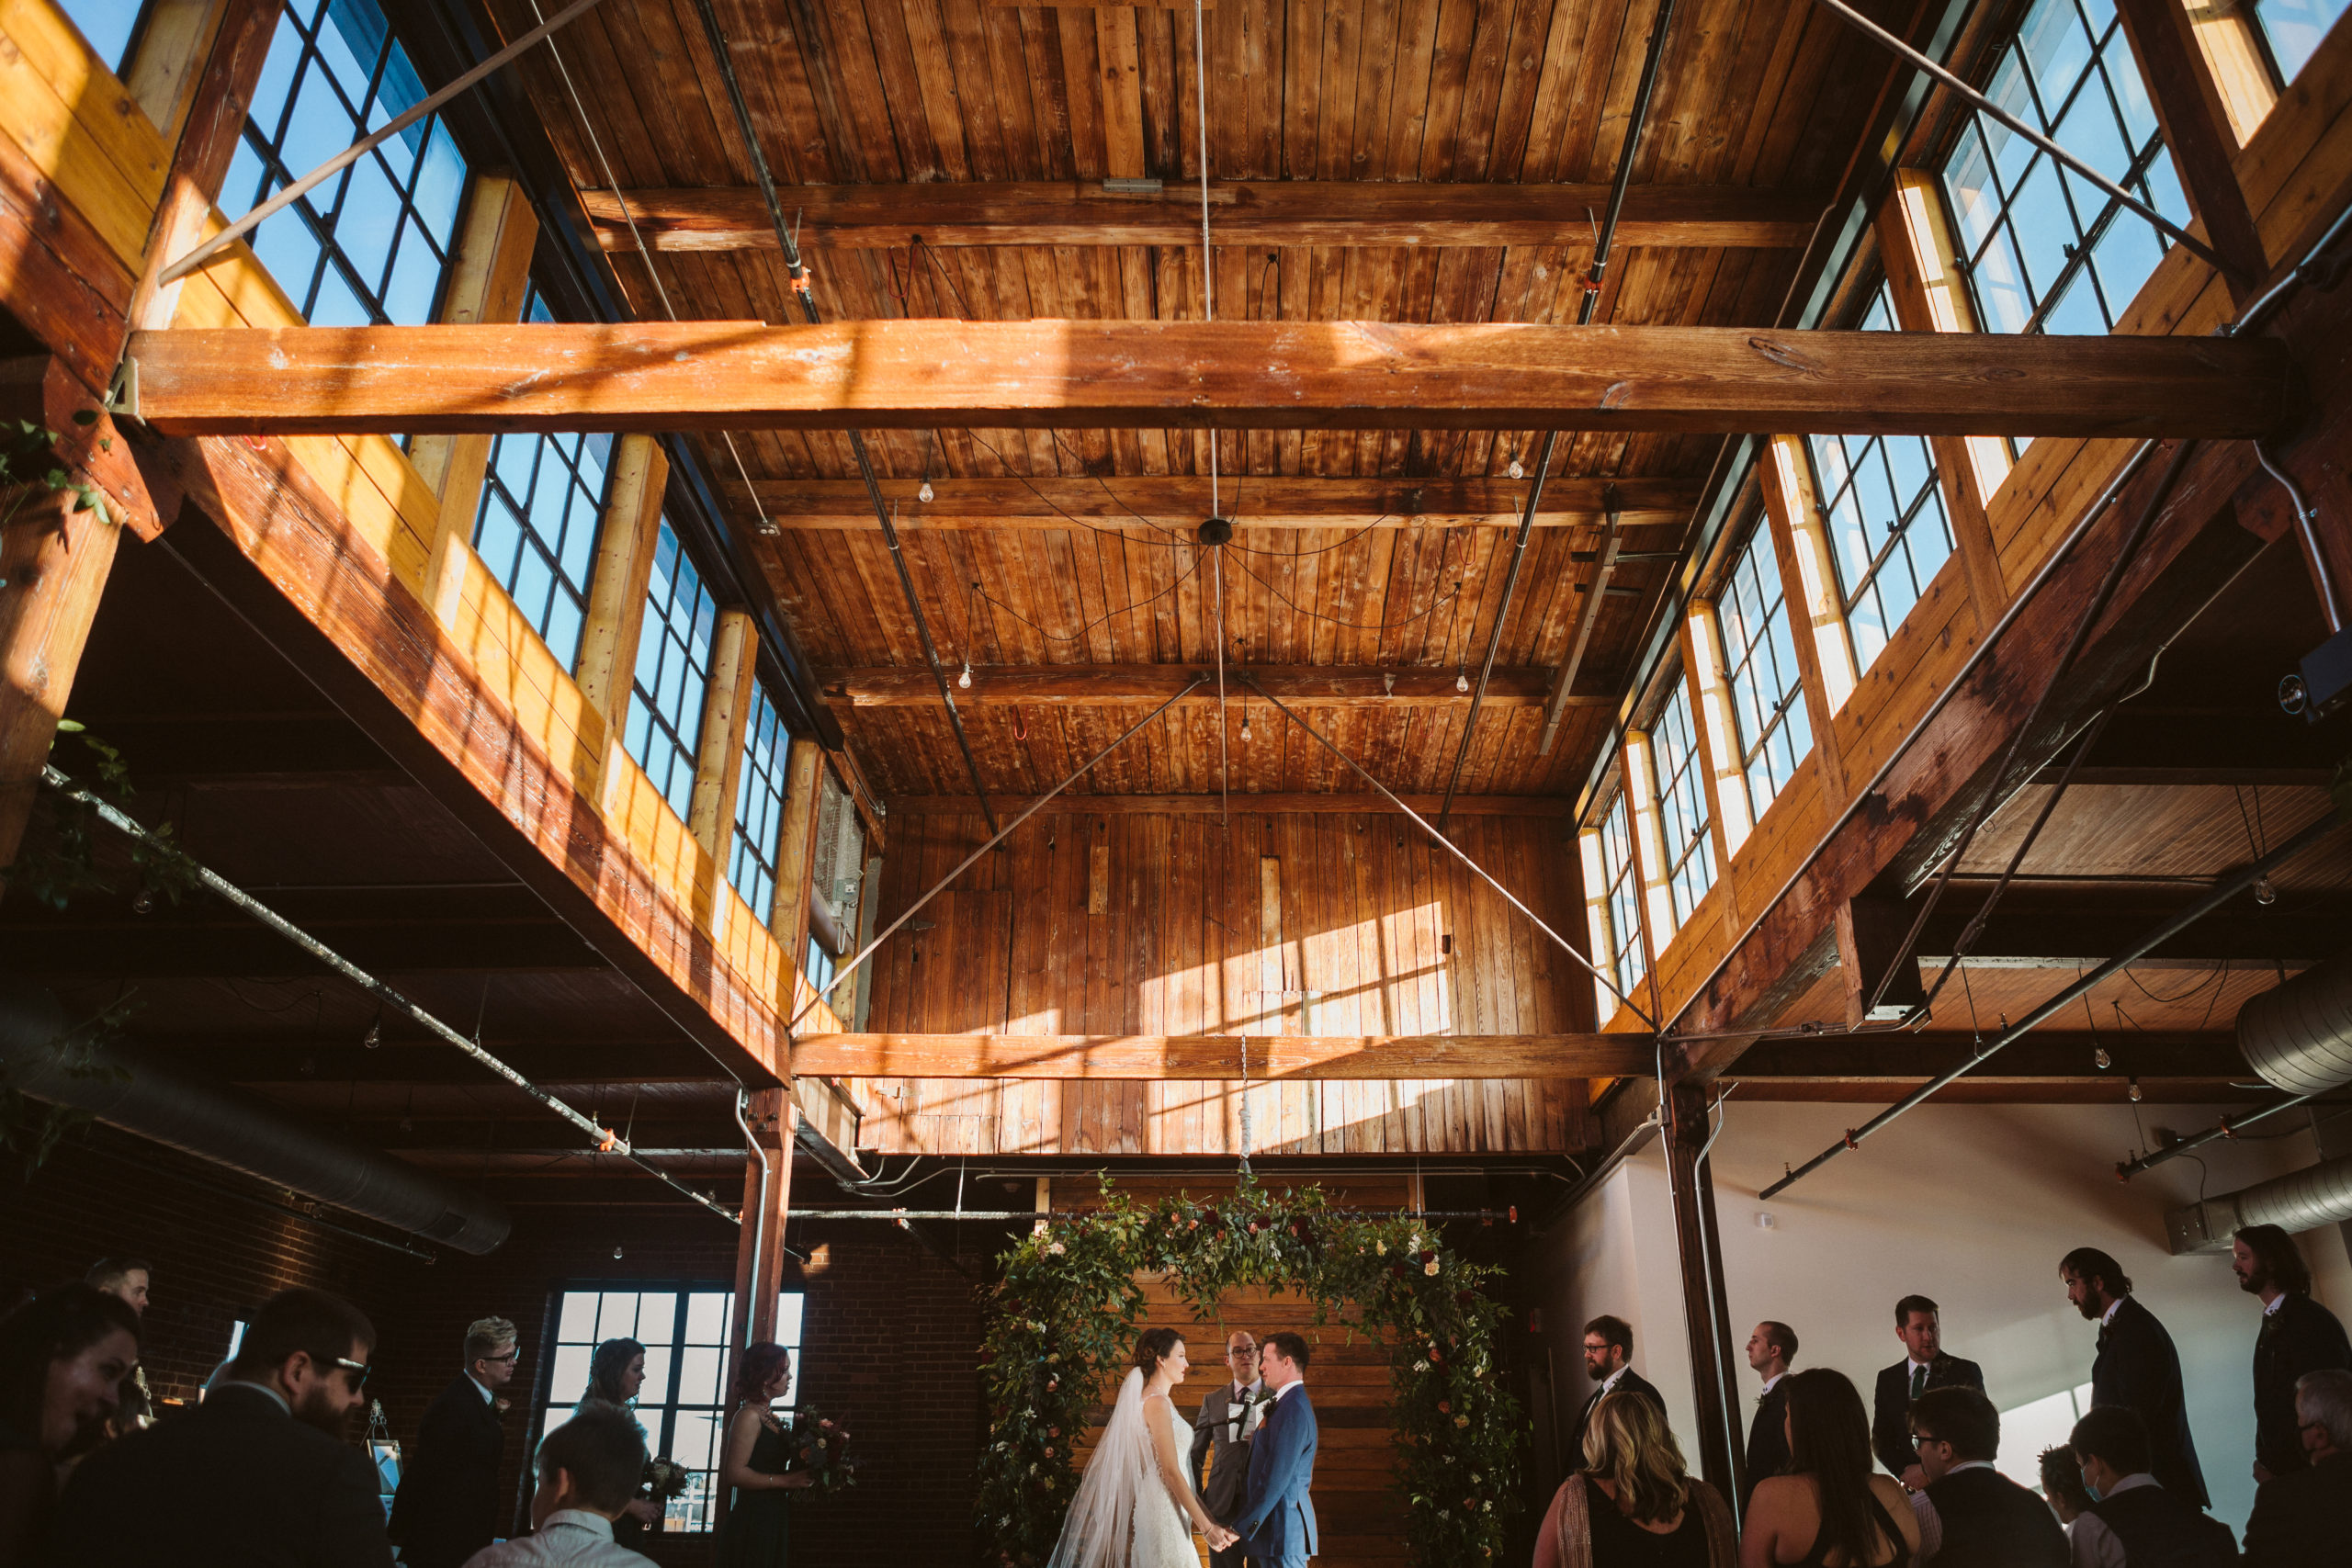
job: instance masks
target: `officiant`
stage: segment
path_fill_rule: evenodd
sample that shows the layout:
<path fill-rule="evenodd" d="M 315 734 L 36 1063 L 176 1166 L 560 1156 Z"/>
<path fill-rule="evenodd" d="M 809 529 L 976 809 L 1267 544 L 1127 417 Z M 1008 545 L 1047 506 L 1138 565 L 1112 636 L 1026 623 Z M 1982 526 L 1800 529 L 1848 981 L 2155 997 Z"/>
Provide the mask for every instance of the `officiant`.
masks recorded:
<path fill-rule="evenodd" d="M 1258 1346 L 1252 1334 L 1237 1330 L 1227 1338 L 1227 1381 L 1207 1392 L 1200 1407 L 1190 1451 L 1191 1480 L 1204 1505 L 1220 1523 L 1228 1525 L 1246 1506 L 1250 1439 L 1263 1420 L 1269 1397 L 1258 1374 Z M 1212 1568 L 1243 1568 L 1243 1548 L 1238 1540 L 1231 1548 L 1208 1554 Z"/>

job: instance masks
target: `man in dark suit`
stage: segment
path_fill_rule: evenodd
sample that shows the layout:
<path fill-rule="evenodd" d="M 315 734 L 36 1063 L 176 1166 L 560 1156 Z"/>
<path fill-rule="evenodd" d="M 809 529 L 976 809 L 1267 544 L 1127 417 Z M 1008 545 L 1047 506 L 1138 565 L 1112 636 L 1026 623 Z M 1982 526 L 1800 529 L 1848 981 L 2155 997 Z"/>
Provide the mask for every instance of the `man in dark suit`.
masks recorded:
<path fill-rule="evenodd" d="M 1760 1480 L 1783 1473 L 1790 1459 L 1786 1435 L 1786 1393 L 1782 1384 L 1798 1351 L 1798 1337 L 1787 1325 L 1770 1320 L 1757 1325 L 1746 1348 L 1749 1366 L 1762 1380 L 1762 1389 L 1751 1424 L 1747 1442 L 1745 1490 L 1741 1501 L 1742 1517 L 1746 1513 L 1747 1501 Z"/>
<path fill-rule="evenodd" d="M 1977 1363 L 1945 1353 L 1940 1347 L 1939 1309 L 1935 1302 L 1922 1294 L 1905 1295 L 1895 1305 L 1895 1333 L 1907 1350 L 1905 1359 L 1878 1373 L 1874 1390 L 1871 1443 L 1874 1457 L 1910 1491 L 1920 1491 L 1928 1483 L 1911 1445 L 1910 1410 L 1914 1401 L 1931 1389 L 1960 1387 L 1984 1392 L 1984 1377 Z"/>
<path fill-rule="evenodd" d="M 2303 1468 L 2307 1461 L 2298 1427 L 2295 1391 L 2300 1379 L 2308 1372 L 2352 1368 L 2352 1345 L 2336 1315 L 2310 1297 L 2311 1274 L 2290 1234 L 2275 1224 L 2239 1228 L 2233 1239 L 2233 1263 L 2241 1289 L 2260 1297 L 2265 1310 L 2253 1357 L 2256 1449 L 2255 1477 L 2259 1483 Z"/>
<path fill-rule="evenodd" d="M 2340 1555 L 2352 1537 L 2352 1371 L 2325 1370 L 2304 1374 L 2296 1386 L 2296 1409 L 2308 1460 L 2303 1467 L 2262 1483 L 2245 1533 L 2245 1562 L 2248 1568 L 2301 1568 Z"/>
<path fill-rule="evenodd" d="M 1259 1359 L 1262 1381 L 1276 1395 L 1275 1404 L 1251 1442 L 1244 1506 L 1230 1528 L 1240 1536 L 1249 1562 L 1269 1568 L 1303 1568 L 1320 1548 L 1317 1518 L 1311 1497 L 1314 1462 L 1318 1445 L 1318 1427 L 1303 1379 L 1310 1352 L 1302 1336 L 1285 1331 L 1267 1336 Z"/>
<path fill-rule="evenodd" d="M 2174 1496 L 2200 1510 L 2211 1506 L 2187 1417 L 2180 1362 L 2173 1340 L 2155 1316 L 2131 1295 L 2132 1283 L 2115 1259 L 2097 1248 L 2080 1247 L 2067 1254 L 2059 1267 L 2069 1298 L 2085 1319 L 2100 1325 L 2092 1375 L 2092 1406 L 2119 1405 L 2136 1411 L 2145 1428 L 2150 1450 L 2149 1473 Z"/>
<path fill-rule="evenodd" d="M 1956 1386 L 1925 1391 L 1912 1405 L 1909 1416 L 1917 1460 L 1927 1480 L 1923 1496 L 1912 1499 L 1921 1528 L 1920 1561 L 1939 1568 L 2069 1568 L 2068 1540 L 2051 1508 L 2041 1497 L 2000 1473 L 1993 1465 L 1999 1445 L 1999 1415 L 1979 1390 Z"/>
<path fill-rule="evenodd" d="M 1227 1378 L 1205 1394 L 1196 1417 L 1189 1458 L 1192 1483 L 1211 1517 L 1229 1527 L 1246 1505 L 1251 1441 L 1264 1416 L 1264 1407 L 1255 1403 L 1265 1388 L 1256 1371 L 1260 1352 L 1253 1337 L 1247 1331 L 1236 1331 L 1227 1337 Z M 1208 1554 L 1212 1568 L 1241 1568 L 1245 1551 L 1238 1540 L 1232 1547 Z"/>
<path fill-rule="evenodd" d="M 2236 1544 L 2229 1528 L 2161 1483 L 2150 1469 L 2154 1457 L 2145 1426 L 2136 1410 L 2121 1405 L 2095 1406 L 2073 1427 L 2068 1444 L 2080 1465 L 2083 1483 L 2094 1501 L 2073 1523 L 2069 1544 L 2072 1561 L 2087 1568 L 2226 1568 L 2238 1561 Z"/>
<path fill-rule="evenodd" d="M 123 1438 L 95 1454 L 79 1468 L 59 1507 L 53 1562 L 83 1568 L 385 1568 L 390 1557 L 375 1473 L 364 1451 L 343 1438 L 350 1416 L 361 1404 L 376 1331 L 358 1309 L 323 1292 L 296 1288 L 275 1297 L 257 1312 L 223 1381 L 198 1407 Z"/>
<path fill-rule="evenodd" d="M 1580 1411 L 1568 1460 L 1571 1468 L 1581 1468 L 1584 1438 L 1594 1410 L 1602 1398 L 1611 1393 L 1637 1393 L 1650 1400 L 1664 1418 L 1665 1405 L 1657 1390 L 1629 1367 L 1633 1337 L 1631 1325 L 1620 1318 L 1603 1314 L 1589 1322 L 1584 1328 L 1583 1351 L 1589 1375 L 1599 1383 Z"/>
<path fill-rule="evenodd" d="M 470 1325 L 465 1337 L 461 1374 L 434 1400 L 419 1427 L 391 1512 L 389 1531 L 407 1568 L 457 1568 L 499 1534 L 497 1479 L 504 1438 L 495 1392 L 513 1378 L 518 1355 L 516 1327 L 503 1317 L 486 1317 Z"/>

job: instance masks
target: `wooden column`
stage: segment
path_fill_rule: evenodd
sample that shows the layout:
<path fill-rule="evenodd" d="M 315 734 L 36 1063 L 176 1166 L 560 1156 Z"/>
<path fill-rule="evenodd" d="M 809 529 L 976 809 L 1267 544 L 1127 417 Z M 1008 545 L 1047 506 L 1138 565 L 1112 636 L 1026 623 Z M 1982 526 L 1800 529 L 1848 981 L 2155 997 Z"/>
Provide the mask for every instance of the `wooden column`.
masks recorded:
<path fill-rule="evenodd" d="M 1723 642 L 1716 605 L 1713 602 L 1695 602 L 1680 633 L 1686 665 L 1697 702 L 1697 730 L 1710 788 L 1719 855 L 1719 880 L 1729 881 L 1732 858 L 1755 828 L 1747 789 L 1732 695 L 1723 664 Z"/>
<path fill-rule="evenodd" d="M 748 610 L 729 609 L 718 613 L 711 674 L 707 688 L 688 825 L 691 835 L 718 866 L 723 879 L 734 826 L 734 807 L 744 753 L 745 730 L 752 703 L 758 646 L 754 623 Z"/>
<path fill-rule="evenodd" d="M 598 542 L 575 674 L 584 697 L 605 720 L 608 735 L 616 735 L 625 716 L 643 618 L 667 473 L 667 457 L 653 436 L 631 434 L 617 442 Z"/>
<path fill-rule="evenodd" d="M 91 511 L 73 512 L 77 498 L 70 492 L 27 502 L 0 535 L 0 871 L 13 864 L 39 790 L 40 778 L 119 542 L 121 529 Z"/>
<path fill-rule="evenodd" d="M 1667 1143 L 1697 1423 L 1701 1473 L 1736 1507 L 1744 1489 L 1745 1441 L 1735 1360 L 1709 1162 L 1702 1156 L 1708 1135 L 1708 1090 L 1705 1085 L 1687 1082 L 1676 1084 L 1668 1093 Z"/>
<path fill-rule="evenodd" d="M 786 1089 L 755 1090 L 746 1118 L 769 1163 L 764 1201 L 761 1201 L 761 1164 L 746 1156 L 744 1201 L 736 1270 L 733 1345 L 738 1355 L 746 1345 L 775 1338 L 783 1259 L 784 1227 L 788 1215 L 791 1183 L 791 1156 L 797 1115 Z"/>
<path fill-rule="evenodd" d="M 2270 271 L 2262 240 L 2233 163 L 2239 145 L 2228 109 L 2199 44 L 2185 0 L 2118 0 L 2117 9 L 2149 93 L 2183 190 L 2213 250 L 2228 264 L 2223 276 L 2233 301 L 2243 305 Z"/>
<path fill-rule="evenodd" d="M 1907 332 L 1969 333 L 1978 328 L 1940 198 L 1929 175 L 1902 169 L 1876 221 L 1882 264 L 1901 328 Z M 1942 436 L 1929 437 L 1941 491 L 1980 628 L 1996 625 L 2008 600 L 1985 507 L 2012 466 L 2007 443 L 1997 436 Z"/>
<path fill-rule="evenodd" d="M 1810 714 L 1816 764 L 1824 771 L 1825 797 L 1841 808 L 1849 796 L 1833 721 L 1858 682 L 1838 595 L 1803 437 L 1775 436 L 1766 451 L 1761 490 L 1781 572 L 1786 607 L 1797 635 L 1792 637 Z"/>
<path fill-rule="evenodd" d="M 818 815 L 818 793 L 823 779 L 822 748 L 814 739 L 794 739 L 786 758 L 786 797 L 777 852 L 777 872 L 769 922 L 770 931 L 784 950 L 790 971 L 797 976 L 802 967 L 808 941 L 810 884 Z"/>
<path fill-rule="evenodd" d="M 2189 20 L 2193 37 L 2222 103 L 2236 146 L 2243 148 L 2275 106 L 2280 92 L 2252 19 L 2250 0 L 2203 0 L 2190 11 Z"/>

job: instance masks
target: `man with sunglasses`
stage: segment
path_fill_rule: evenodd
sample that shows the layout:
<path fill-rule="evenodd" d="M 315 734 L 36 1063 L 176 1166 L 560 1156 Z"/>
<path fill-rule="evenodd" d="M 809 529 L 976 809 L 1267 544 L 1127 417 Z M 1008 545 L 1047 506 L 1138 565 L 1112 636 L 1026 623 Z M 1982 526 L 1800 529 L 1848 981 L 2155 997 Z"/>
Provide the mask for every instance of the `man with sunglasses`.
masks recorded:
<path fill-rule="evenodd" d="M 244 1568 L 256 1563 L 299 1568 L 382 1568 L 390 1557 L 375 1473 L 363 1450 L 346 1439 L 351 1415 L 362 1405 L 376 1330 L 354 1306 L 324 1292 L 295 1288 L 274 1297 L 256 1313 L 223 1380 L 203 1404 L 111 1444 L 81 1466 L 60 1506 L 55 1559 L 85 1568 Z"/>
<path fill-rule="evenodd" d="M 498 1536 L 498 1477 L 504 1437 L 497 1392 L 513 1379 L 518 1359 L 517 1331 L 512 1321 L 492 1315 L 470 1324 L 464 1337 L 460 1373 L 430 1405 L 405 1456 L 407 1463 L 390 1515 L 390 1531 L 405 1568 L 456 1568 Z"/>

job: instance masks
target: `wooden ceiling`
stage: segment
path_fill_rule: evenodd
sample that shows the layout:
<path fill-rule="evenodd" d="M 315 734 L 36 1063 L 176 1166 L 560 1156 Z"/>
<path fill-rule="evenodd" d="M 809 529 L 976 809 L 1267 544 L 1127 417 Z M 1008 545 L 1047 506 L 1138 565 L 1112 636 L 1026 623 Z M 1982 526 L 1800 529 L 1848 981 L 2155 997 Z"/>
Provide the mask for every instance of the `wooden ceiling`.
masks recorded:
<path fill-rule="evenodd" d="M 1201 319 L 1193 21 L 1189 9 L 1016 7 L 993 0 L 718 0 L 718 11 L 786 211 L 803 210 L 818 309 L 828 321 L 918 317 Z M 1204 13 L 1216 312 L 1220 320 L 1573 322 L 1657 6 L 1638 0 L 1224 0 Z M 988 667 L 1206 665 L 1216 656 L 1218 592 L 1191 528 L 1205 512 L 1210 436 L 1179 429 L 872 432 L 867 444 L 899 510 L 907 560 L 944 659 Z M 1537 441 L 1528 431 L 1219 432 L 1220 504 L 1240 525 L 1224 573 L 1224 654 L 1235 663 L 1454 671 L 1481 659 L 1502 598 L 1516 513 Z M 1732 326 L 1770 322 L 1796 274 L 1800 247 L 1850 155 L 1888 62 L 1808 0 L 1686 0 L 1677 10 L 1597 321 Z M 693 0 L 609 0 L 522 62 L 526 85 L 641 319 L 798 319 Z M 857 472 L 843 434 L 782 432 L 701 441 L 740 531 L 757 525 L 759 499 L 783 528 L 757 542 L 771 583 L 810 658 L 831 671 L 922 668 L 921 649 L 878 530 L 841 492 Z M 1600 533 L 1599 482 L 1640 490 L 1577 691 L 1613 698 L 1656 608 L 1715 436 L 1589 434 L 1565 438 L 1553 473 L 1575 496 L 1532 536 L 1497 662 L 1547 672 L 1566 659 Z M 1013 794 L 1048 787 L 1152 705 L 978 705 L 965 719 L 987 788 Z M 1581 781 L 1607 731 L 1606 707 L 1570 708 L 1558 745 L 1539 755 L 1540 710 L 1524 705 L 1485 712 L 1460 787 L 1468 794 L 1562 794 Z M 1468 703 L 1382 706 L 1317 710 L 1331 738 L 1400 791 L 1442 790 Z M 841 708 L 858 761 L 886 796 L 969 791 L 944 712 L 935 705 Z M 1213 792 L 1219 783 L 1215 709 L 1190 706 L 1115 755 L 1082 791 Z M 1357 784 L 1257 704 L 1246 744 L 1238 706 L 1225 717 L 1236 791 L 1356 789 Z M 1136 502 L 1110 480 L 1190 476 L 1189 489 Z M 489 0 L 508 37 L 534 25 L 531 0 Z M 1164 180 L 1158 195 L 1105 195 L 1104 178 Z M 649 264 L 620 215 L 626 205 L 654 248 Z"/>

